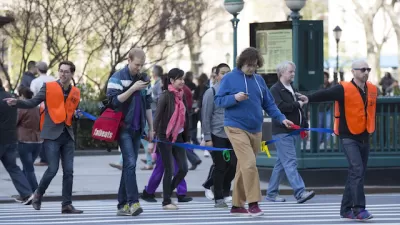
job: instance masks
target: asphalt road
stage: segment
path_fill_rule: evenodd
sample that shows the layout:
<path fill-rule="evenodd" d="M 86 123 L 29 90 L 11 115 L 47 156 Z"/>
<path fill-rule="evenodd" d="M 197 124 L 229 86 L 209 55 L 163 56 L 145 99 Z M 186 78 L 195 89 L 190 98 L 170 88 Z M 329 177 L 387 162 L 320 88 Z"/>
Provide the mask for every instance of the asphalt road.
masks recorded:
<path fill-rule="evenodd" d="M 119 217 L 115 215 L 116 211 L 116 201 L 109 200 L 87 201 L 78 201 L 74 202 L 75 207 L 79 209 L 85 210 L 84 214 L 76 215 L 63 215 L 60 213 L 61 207 L 60 202 L 43 202 L 41 211 L 36 211 L 30 206 L 26 206 L 16 203 L 0 204 L 0 225 L 23 225 L 27 224 L 32 225 L 63 224 L 83 225 L 84 224 L 120 225 L 124 224 L 147 225 L 216 225 L 220 224 L 239 225 L 243 224 L 310 225 L 314 224 L 323 225 L 352 225 L 358 222 L 340 219 L 339 215 L 339 211 L 341 196 L 337 195 L 321 195 L 304 204 L 297 204 L 292 196 L 285 196 L 289 202 L 283 203 L 277 203 L 261 202 L 261 208 L 265 213 L 263 216 L 254 218 L 244 217 L 235 217 L 230 215 L 228 209 L 214 209 L 213 202 L 203 198 L 195 198 L 193 202 L 183 204 L 179 204 L 180 209 L 177 211 L 166 211 L 161 208 L 161 203 L 151 203 L 141 202 L 144 213 L 137 217 Z M 376 225 L 400 225 L 400 194 L 368 195 L 367 197 L 368 209 L 375 217 L 367 223 Z"/>

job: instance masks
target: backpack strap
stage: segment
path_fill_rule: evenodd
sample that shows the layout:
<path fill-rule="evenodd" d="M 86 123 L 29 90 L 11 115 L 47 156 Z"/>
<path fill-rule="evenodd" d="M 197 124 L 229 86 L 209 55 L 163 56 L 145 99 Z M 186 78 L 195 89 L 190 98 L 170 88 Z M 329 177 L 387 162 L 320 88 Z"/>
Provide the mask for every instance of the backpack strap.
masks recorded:
<path fill-rule="evenodd" d="M 215 90 L 215 89 L 216 88 L 212 87 L 211 88 L 213 92 L 214 97 L 216 93 Z"/>

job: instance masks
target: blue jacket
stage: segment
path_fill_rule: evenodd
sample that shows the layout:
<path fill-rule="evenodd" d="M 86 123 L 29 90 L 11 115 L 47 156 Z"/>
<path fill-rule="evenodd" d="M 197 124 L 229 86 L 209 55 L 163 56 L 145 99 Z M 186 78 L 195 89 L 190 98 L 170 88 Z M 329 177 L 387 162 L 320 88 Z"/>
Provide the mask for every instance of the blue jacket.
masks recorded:
<path fill-rule="evenodd" d="M 135 103 L 135 98 L 132 98 L 134 94 L 124 102 L 122 103 L 118 100 L 117 96 L 126 91 L 131 84 L 137 81 L 139 81 L 138 76 L 131 76 L 127 65 L 124 68 L 114 73 L 110 78 L 107 85 L 107 96 L 110 101 L 113 108 L 122 111 L 124 116 L 124 122 L 127 128 L 131 128 L 133 122 Z M 141 90 L 141 131 L 143 132 L 146 125 L 146 110 L 151 108 L 151 103 L 152 101 L 150 89 L 150 84 L 148 88 Z M 149 80 L 149 78 L 146 74 L 141 80 Z"/>
<path fill-rule="evenodd" d="M 251 133 L 257 133 L 262 131 L 263 117 L 262 110 L 265 110 L 268 115 L 273 119 L 281 122 L 286 118 L 277 107 L 273 98 L 263 78 L 257 74 L 250 76 L 244 74 L 241 70 L 234 68 L 234 70 L 224 76 L 221 82 L 219 90 L 215 98 L 215 103 L 217 106 L 225 108 L 224 125 L 241 129 Z M 249 99 L 239 102 L 236 101 L 234 95 L 240 92 L 248 93 Z"/>

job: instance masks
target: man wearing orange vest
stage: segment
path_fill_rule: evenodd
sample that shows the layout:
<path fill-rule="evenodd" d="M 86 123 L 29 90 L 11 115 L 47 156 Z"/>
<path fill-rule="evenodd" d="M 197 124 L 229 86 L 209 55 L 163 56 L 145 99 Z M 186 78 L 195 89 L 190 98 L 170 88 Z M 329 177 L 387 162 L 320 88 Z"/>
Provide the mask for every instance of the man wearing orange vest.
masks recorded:
<path fill-rule="evenodd" d="M 342 200 L 340 214 L 342 218 L 358 220 L 368 220 L 374 217 L 365 209 L 366 205 L 364 189 L 364 179 L 367 167 L 370 146 L 369 141 L 369 137 L 375 130 L 375 119 L 377 95 L 377 87 L 371 83 L 367 81 L 371 69 L 365 61 L 360 60 L 353 62 L 352 67 L 353 79 L 349 82 L 343 82 L 328 89 L 321 90 L 308 96 L 309 102 L 316 102 L 335 101 L 334 128 L 334 132 L 341 139 L 343 152 L 344 152 L 349 164 L 348 176 Z M 300 99 L 306 100 L 307 96 L 299 95 Z"/>
<path fill-rule="evenodd" d="M 40 210 L 41 206 L 42 197 L 59 168 L 59 161 L 62 160 L 63 176 L 63 186 L 62 191 L 63 199 L 61 213 L 68 213 L 76 214 L 84 212 L 74 208 L 71 201 L 73 180 L 73 163 L 75 146 L 74 141 L 74 135 L 72 127 L 72 121 L 76 110 L 80 101 L 80 90 L 70 84 L 75 71 L 75 65 L 69 61 L 64 61 L 59 64 L 59 80 L 52 82 L 45 83 L 37 95 L 33 98 L 29 100 L 19 100 L 12 98 L 5 99 L 10 106 L 14 106 L 18 108 L 32 108 L 37 107 L 40 103 L 45 102 L 44 119 L 42 126 L 41 137 L 44 141 L 44 146 L 49 165 L 41 180 L 32 200 L 33 209 Z"/>

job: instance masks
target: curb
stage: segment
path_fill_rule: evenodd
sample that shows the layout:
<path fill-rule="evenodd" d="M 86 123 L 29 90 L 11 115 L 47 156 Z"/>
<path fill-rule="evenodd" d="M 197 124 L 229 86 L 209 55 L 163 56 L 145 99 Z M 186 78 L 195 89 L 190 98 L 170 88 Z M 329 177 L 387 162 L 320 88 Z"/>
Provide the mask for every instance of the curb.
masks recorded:
<path fill-rule="evenodd" d="M 73 201 L 79 201 L 100 200 L 116 200 L 118 196 L 116 193 L 111 194 L 109 193 L 102 194 L 73 195 L 72 197 Z M 365 187 L 365 194 L 383 194 L 396 193 L 400 193 L 400 186 L 393 187 L 389 186 L 380 186 L 376 187 Z M 312 190 L 318 195 L 336 194 L 340 195 L 343 194 L 344 187 L 310 187 L 306 190 Z M 187 196 L 194 197 L 204 197 L 204 191 L 190 191 L 192 192 L 187 192 Z M 62 201 L 62 196 L 45 196 L 42 201 Z M 14 203 L 15 201 L 12 197 L 0 197 L 0 203 Z M 289 189 L 283 189 L 279 191 L 279 195 L 292 195 L 294 190 Z M 155 192 L 156 198 L 161 198 L 162 192 Z M 262 195 L 265 196 L 266 194 L 266 189 L 262 190 Z"/>

